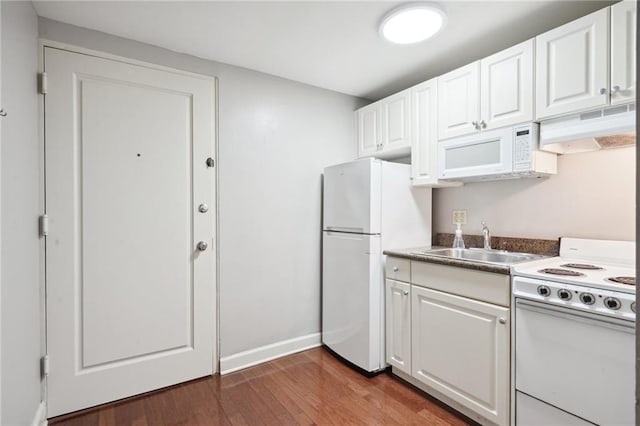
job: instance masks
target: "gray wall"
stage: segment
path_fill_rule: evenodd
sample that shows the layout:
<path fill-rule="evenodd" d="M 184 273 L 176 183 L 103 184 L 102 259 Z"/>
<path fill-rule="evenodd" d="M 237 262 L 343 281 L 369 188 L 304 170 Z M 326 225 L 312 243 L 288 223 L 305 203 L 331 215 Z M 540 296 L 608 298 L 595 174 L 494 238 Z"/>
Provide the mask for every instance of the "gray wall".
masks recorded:
<path fill-rule="evenodd" d="M 38 216 L 41 212 L 39 159 L 37 73 L 37 18 L 30 2 L 2 2 L 2 44 L 1 48 L 2 60 L 2 106 L 8 113 L 8 117 L 2 118 L 1 177 L 1 207 L 2 251 L 1 266 L 1 363 L 2 425 L 26 425 L 31 424 L 41 399 L 39 360 L 41 353 L 40 292 L 40 254 L 41 242 L 38 237 Z"/>
<path fill-rule="evenodd" d="M 493 235 L 553 239 L 563 236 L 601 239 L 634 240 L 635 236 L 636 191 L 635 182 L 635 150 L 634 147 L 558 156 L 558 174 L 547 179 L 526 179 L 492 182 L 473 183 L 460 187 L 434 190 L 434 232 L 453 233 L 454 227 L 451 223 L 453 209 L 468 209 L 468 224 L 462 228 L 464 234 L 480 234 L 482 220 L 486 221 Z"/>
<path fill-rule="evenodd" d="M 353 111 L 364 103 L 359 99 L 240 68 L 205 60 L 94 31 L 39 18 L 40 37 L 148 62 L 219 77 L 219 216 L 220 332 L 222 357 L 281 341 L 320 332 L 320 275 L 321 173 L 324 166 L 356 158 L 356 148 L 353 138 Z"/>

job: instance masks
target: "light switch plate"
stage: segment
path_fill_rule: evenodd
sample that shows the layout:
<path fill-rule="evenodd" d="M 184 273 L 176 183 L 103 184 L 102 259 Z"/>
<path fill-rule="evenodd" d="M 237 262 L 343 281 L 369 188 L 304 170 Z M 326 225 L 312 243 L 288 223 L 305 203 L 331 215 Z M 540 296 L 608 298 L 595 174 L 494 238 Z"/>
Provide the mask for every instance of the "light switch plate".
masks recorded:
<path fill-rule="evenodd" d="M 457 224 L 466 225 L 467 223 L 467 210 L 453 210 L 452 213 L 452 222 L 455 226 Z"/>

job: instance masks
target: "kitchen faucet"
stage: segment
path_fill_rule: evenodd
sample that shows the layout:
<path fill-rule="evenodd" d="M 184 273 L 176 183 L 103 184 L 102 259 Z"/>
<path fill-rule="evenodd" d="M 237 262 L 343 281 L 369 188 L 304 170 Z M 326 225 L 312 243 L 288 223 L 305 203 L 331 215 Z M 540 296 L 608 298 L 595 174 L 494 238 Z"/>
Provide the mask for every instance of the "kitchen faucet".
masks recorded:
<path fill-rule="evenodd" d="M 481 232 L 483 237 L 484 243 L 484 249 L 491 249 L 490 236 L 490 232 L 484 221 L 481 222 L 482 226 L 482 230 Z"/>

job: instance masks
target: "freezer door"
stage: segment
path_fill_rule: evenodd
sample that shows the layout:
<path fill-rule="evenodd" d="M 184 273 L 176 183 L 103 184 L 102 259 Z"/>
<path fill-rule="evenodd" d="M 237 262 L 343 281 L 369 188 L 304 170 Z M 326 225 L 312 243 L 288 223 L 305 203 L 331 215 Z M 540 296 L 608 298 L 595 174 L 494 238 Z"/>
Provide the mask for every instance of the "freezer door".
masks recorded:
<path fill-rule="evenodd" d="M 376 235 L 351 234 L 325 231 L 323 238 L 323 276 L 322 299 L 322 339 L 323 343 L 347 360 L 367 371 L 376 371 L 384 367 L 383 303 L 382 258 L 380 250 L 380 237 Z"/>
<path fill-rule="evenodd" d="M 325 168 L 324 173 L 323 229 L 327 230 L 371 234 L 380 234 L 381 192 L 381 162 L 373 159 L 364 159 Z"/>

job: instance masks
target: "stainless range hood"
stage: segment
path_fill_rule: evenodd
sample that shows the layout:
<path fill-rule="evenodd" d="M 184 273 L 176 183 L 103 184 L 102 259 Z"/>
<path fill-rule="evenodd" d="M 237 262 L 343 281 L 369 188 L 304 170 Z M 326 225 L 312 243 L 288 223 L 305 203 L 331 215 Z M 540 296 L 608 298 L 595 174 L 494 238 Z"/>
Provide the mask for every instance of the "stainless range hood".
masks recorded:
<path fill-rule="evenodd" d="M 635 122 L 635 104 L 629 104 L 605 108 L 589 112 L 562 117 L 540 122 L 540 149 L 561 154 L 584 152 L 635 145 L 636 141 Z"/>

